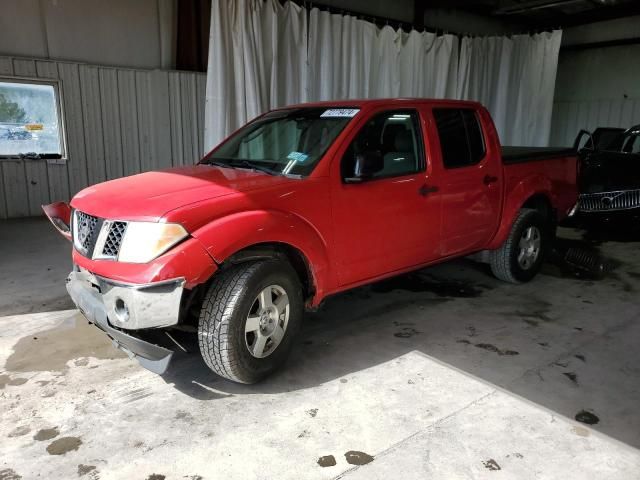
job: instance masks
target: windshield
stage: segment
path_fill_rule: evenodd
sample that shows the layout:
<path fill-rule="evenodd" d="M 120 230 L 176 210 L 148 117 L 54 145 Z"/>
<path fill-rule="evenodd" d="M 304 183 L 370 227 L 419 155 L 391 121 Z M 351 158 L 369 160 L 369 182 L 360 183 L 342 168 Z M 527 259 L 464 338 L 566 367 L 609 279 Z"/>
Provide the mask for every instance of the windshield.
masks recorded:
<path fill-rule="evenodd" d="M 242 129 L 213 152 L 203 159 L 201 163 L 238 168 L 252 168 L 274 174 L 307 176 L 311 173 L 320 159 L 339 134 L 359 110 L 355 108 L 343 107 L 322 108 L 314 107 L 282 110 L 270 112 Z"/>

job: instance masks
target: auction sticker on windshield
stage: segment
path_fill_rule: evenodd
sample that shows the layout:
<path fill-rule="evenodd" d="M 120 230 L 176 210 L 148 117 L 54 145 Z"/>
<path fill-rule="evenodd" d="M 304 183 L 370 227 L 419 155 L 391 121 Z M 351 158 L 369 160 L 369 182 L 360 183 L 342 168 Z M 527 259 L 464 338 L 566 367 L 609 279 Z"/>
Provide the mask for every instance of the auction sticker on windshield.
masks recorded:
<path fill-rule="evenodd" d="M 320 116 L 325 118 L 329 117 L 330 118 L 337 118 L 335 117 L 344 118 L 342 117 L 350 118 L 354 117 L 359 111 L 359 109 L 329 109 L 322 113 Z"/>

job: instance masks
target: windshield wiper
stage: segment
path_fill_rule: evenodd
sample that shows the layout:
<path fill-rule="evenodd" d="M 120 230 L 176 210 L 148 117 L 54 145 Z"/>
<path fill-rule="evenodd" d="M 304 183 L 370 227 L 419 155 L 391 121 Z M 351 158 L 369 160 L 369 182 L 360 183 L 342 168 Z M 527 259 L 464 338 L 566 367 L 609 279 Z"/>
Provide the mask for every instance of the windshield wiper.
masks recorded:
<path fill-rule="evenodd" d="M 242 160 L 232 160 L 231 166 L 238 167 L 242 167 L 262 172 L 267 174 L 276 176 L 281 175 L 281 173 L 263 166 L 254 164 L 253 162 L 244 159 Z"/>
<path fill-rule="evenodd" d="M 214 161 L 208 161 L 204 163 L 205 165 L 218 166 L 216 167 L 229 168 L 233 169 L 236 168 L 227 163 L 225 163 Z"/>

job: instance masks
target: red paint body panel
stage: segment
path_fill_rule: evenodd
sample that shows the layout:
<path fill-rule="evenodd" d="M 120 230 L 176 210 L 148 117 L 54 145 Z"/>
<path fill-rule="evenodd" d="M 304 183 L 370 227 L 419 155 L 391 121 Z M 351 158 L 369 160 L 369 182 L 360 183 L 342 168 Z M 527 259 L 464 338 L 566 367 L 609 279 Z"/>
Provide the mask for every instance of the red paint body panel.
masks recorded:
<path fill-rule="evenodd" d="M 504 241 L 519 209 L 533 194 L 545 195 L 561 219 L 577 200 L 576 175 L 576 156 L 503 165 L 498 136 L 487 110 L 475 102 L 414 99 L 393 99 L 315 103 L 304 106 L 353 106 L 361 109 L 329 148 L 309 177 L 301 179 L 269 175 L 253 171 L 200 165 L 146 173 L 95 185 L 80 192 L 72 201 L 72 207 L 99 217 L 118 220 L 178 222 L 191 234 L 188 239 L 147 264 L 130 264 L 105 260 L 91 260 L 74 251 L 74 262 L 98 275 L 128 283 L 145 283 L 185 276 L 188 289 L 206 281 L 228 257 L 249 246 L 264 243 L 283 243 L 295 248 L 305 257 L 312 275 L 316 293 L 310 304 L 316 305 L 327 295 L 394 274 L 486 249 L 495 249 Z M 427 166 L 420 173 L 354 184 L 343 184 L 340 174 L 340 161 L 350 142 L 370 117 L 381 110 L 414 109 L 419 115 Z M 432 107 L 471 107 L 478 112 L 485 140 L 486 155 L 477 165 L 456 169 L 444 169 Z M 423 186 L 438 188 L 427 196 L 418 193 Z M 488 176 L 497 179 L 488 186 L 483 180 Z"/>
<path fill-rule="evenodd" d="M 187 239 L 163 255 L 146 264 L 139 264 L 120 262 L 109 260 L 93 260 L 83 256 L 77 250 L 73 249 L 73 263 L 99 276 L 124 283 L 145 284 L 183 277 L 186 281 L 185 288 L 191 288 L 206 281 L 217 271 L 218 267 L 214 260 L 196 239 Z"/>

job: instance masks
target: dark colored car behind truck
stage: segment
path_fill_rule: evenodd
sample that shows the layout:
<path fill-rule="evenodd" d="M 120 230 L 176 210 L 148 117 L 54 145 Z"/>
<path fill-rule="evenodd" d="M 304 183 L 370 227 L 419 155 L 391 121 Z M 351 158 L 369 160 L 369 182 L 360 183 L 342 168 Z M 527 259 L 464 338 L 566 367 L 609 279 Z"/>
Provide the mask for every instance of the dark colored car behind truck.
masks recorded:
<path fill-rule="evenodd" d="M 288 107 L 267 113 L 237 131 L 194 166 L 140 174 L 91 186 L 75 196 L 70 206 L 60 203 L 44 207 L 55 226 L 73 242 L 73 269 L 67 281 L 68 292 L 87 318 L 147 367 L 161 374 L 169 363 L 173 350 L 148 340 L 148 335 L 190 329 L 197 332 L 201 354 L 212 371 L 236 382 L 253 383 L 270 373 L 285 360 L 301 323 L 304 309 L 316 307 L 327 295 L 450 259 L 477 253 L 488 262 L 497 278 L 516 283 L 530 280 L 538 271 L 556 222 L 566 217 L 576 204 L 576 156 L 573 151 L 542 149 L 508 149 L 503 153 L 489 112 L 476 102 L 394 99 L 316 103 Z"/>
<path fill-rule="evenodd" d="M 583 149 L 580 149 L 580 159 L 581 163 L 579 183 L 580 198 L 579 203 L 579 211 L 587 217 L 595 217 L 610 218 L 614 216 L 622 216 L 629 220 L 640 215 L 640 124 L 629 129 L 613 128 L 598 128 L 591 134 L 583 130 L 575 141 L 576 150 L 585 134 L 589 135 Z"/>

